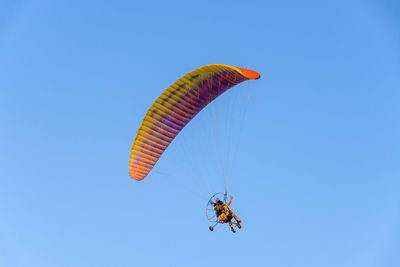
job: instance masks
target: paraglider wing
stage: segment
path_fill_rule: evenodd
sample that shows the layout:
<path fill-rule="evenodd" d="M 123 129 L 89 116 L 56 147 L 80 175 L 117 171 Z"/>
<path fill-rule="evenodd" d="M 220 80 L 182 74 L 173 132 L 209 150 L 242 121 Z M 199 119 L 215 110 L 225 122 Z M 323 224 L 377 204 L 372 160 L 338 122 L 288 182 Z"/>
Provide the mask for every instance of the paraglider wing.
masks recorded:
<path fill-rule="evenodd" d="M 145 178 L 151 170 L 167 147 L 187 123 L 206 106 L 225 91 L 234 86 L 248 79 L 257 79 L 261 76 L 254 71 L 221 64 L 214 64 L 201 67 L 185 75 L 170 86 L 159 96 L 148 110 L 135 136 L 131 150 L 129 160 L 129 176 L 136 180 L 141 180 Z"/>

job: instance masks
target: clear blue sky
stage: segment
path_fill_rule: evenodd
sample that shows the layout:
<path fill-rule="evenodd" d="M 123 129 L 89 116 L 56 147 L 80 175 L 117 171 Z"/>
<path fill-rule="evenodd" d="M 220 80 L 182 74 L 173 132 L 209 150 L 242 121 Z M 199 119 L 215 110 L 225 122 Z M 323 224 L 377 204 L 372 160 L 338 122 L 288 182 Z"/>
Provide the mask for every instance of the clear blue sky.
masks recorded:
<path fill-rule="evenodd" d="M 398 1 L 209 1 L 3 1 L 0 6 L 0 267 L 91 266 L 197 266 L 400 267 L 400 6 Z M 234 197 L 232 208 L 243 220 L 243 229 L 234 235 L 221 226 L 211 233 L 204 215 L 207 195 L 212 193 L 197 183 L 201 172 L 213 163 L 199 156 L 183 157 L 177 144 L 187 142 L 190 151 L 208 147 L 189 143 L 194 139 L 203 144 L 201 129 L 207 125 L 207 110 L 194 120 L 164 155 L 158 170 L 141 183 L 128 177 L 128 157 L 133 138 L 146 110 L 160 93 L 182 75 L 200 66 L 213 63 L 221 63 L 257 70 L 263 78 L 233 88 L 238 96 L 250 88 L 251 95 L 241 133 L 232 131 L 233 139 L 240 138 L 234 166 L 229 177 L 229 191 Z M 211 185 L 222 179 L 217 171 L 203 180 Z M 219 98 L 215 106 L 219 110 L 233 94 Z M 180 177 L 173 179 L 162 174 L 163 169 Z M 200 198 L 190 188 L 204 193 Z M 186 179 L 182 173 L 185 168 L 190 175 Z"/>

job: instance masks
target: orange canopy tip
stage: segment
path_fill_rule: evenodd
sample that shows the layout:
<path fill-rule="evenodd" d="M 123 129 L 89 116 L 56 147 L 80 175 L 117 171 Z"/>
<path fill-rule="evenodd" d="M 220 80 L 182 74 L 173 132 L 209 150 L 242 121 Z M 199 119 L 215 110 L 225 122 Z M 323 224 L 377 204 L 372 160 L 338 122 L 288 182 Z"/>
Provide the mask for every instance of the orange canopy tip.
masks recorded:
<path fill-rule="evenodd" d="M 260 78 L 260 74 L 255 71 L 247 69 L 241 68 L 237 68 L 241 70 L 243 76 L 244 76 L 249 79 L 258 79 Z"/>
<path fill-rule="evenodd" d="M 129 174 L 130 178 L 134 179 L 132 180 L 140 181 L 144 179 L 146 177 L 144 177 L 140 175 L 138 175 L 132 171 L 133 172 L 129 171 Z"/>
<path fill-rule="evenodd" d="M 130 176 L 130 178 L 134 179 L 132 180 L 140 181 L 144 179 L 144 177 L 142 178 L 143 177 L 138 177 Z"/>

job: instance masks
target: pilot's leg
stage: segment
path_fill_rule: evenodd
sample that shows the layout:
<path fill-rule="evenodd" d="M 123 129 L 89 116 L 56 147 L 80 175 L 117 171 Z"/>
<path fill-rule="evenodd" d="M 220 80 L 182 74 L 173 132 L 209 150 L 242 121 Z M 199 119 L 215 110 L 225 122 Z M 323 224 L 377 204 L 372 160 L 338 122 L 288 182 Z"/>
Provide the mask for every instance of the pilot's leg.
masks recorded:
<path fill-rule="evenodd" d="M 233 233 L 235 233 L 236 232 L 233 227 L 232 224 L 232 222 L 229 222 L 229 226 L 230 226 Z"/>
<path fill-rule="evenodd" d="M 233 213 L 232 214 L 233 217 L 239 225 L 241 223 L 241 222 L 242 221 L 238 220 L 237 216 Z"/>

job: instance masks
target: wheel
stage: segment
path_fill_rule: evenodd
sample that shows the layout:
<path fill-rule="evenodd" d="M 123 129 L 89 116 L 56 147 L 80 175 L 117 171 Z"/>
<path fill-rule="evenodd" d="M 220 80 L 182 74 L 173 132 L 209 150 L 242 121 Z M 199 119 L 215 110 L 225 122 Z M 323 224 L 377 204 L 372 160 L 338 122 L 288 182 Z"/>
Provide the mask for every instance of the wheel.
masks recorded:
<path fill-rule="evenodd" d="M 215 204 L 217 199 L 221 200 L 225 205 L 227 201 L 227 193 L 221 193 L 221 192 L 213 195 L 209 200 L 206 207 L 206 215 L 207 219 L 211 222 L 218 222 L 218 219 L 215 213 L 214 204 Z"/>

